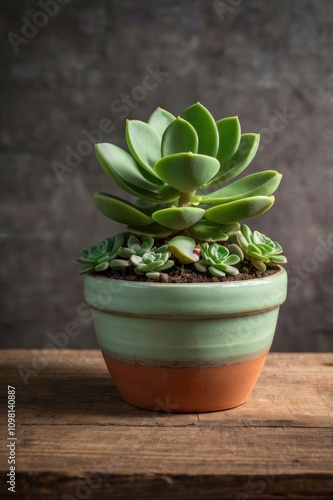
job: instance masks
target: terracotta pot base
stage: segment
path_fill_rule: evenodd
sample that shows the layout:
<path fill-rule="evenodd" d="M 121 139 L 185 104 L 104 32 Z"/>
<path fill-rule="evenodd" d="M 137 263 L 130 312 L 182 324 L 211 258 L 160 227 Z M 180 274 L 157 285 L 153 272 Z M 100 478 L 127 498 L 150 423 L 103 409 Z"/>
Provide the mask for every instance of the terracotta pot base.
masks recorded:
<path fill-rule="evenodd" d="M 103 355 L 110 374 L 125 401 L 136 407 L 157 411 L 163 411 L 169 413 L 185 413 L 219 411 L 229 409 L 243 404 L 249 396 L 261 372 L 268 354 L 268 350 L 251 361 L 211 367 L 188 367 L 182 368 L 142 365 L 120 361 L 115 359 L 104 353 Z"/>

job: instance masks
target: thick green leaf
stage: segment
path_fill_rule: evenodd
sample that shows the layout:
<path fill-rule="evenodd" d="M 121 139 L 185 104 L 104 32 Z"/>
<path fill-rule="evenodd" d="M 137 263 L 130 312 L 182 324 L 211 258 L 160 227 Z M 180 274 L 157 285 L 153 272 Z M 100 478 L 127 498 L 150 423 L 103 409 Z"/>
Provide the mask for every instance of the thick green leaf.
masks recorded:
<path fill-rule="evenodd" d="M 205 187 L 209 187 L 217 184 L 231 179 L 235 177 L 241 173 L 250 163 L 254 157 L 256 153 L 259 146 L 260 138 L 259 134 L 242 134 L 238 150 L 232 158 L 225 165 L 221 167 L 217 175 L 211 180 L 207 183 Z"/>
<path fill-rule="evenodd" d="M 230 266 L 226 266 L 225 269 L 226 274 L 231 275 L 235 275 L 239 274 L 239 270 L 237 268 Z"/>
<path fill-rule="evenodd" d="M 270 260 L 275 263 L 287 263 L 287 260 L 285 256 L 281 255 L 272 255 L 274 256 L 270 256 Z"/>
<path fill-rule="evenodd" d="M 148 124 L 157 132 L 160 137 L 162 137 L 167 127 L 175 120 L 175 116 L 174 116 L 170 113 L 162 108 L 158 107 L 152 114 L 148 120 Z"/>
<path fill-rule="evenodd" d="M 147 215 L 150 216 L 155 212 L 158 210 L 164 209 L 167 206 L 164 202 L 163 204 L 147 202 L 147 201 L 139 199 L 138 198 L 135 202 L 136 205 L 139 209 L 141 211 Z"/>
<path fill-rule="evenodd" d="M 149 192 L 145 192 L 147 196 L 143 196 L 142 190 L 122 180 L 110 167 L 109 160 L 104 155 L 101 150 L 100 146 L 103 146 L 103 144 L 95 144 L 95 150 L 96 156 L 103 170 L 110 179 L 117 185 L 130 194 L 154 202 L 156 198 L 156 194 Z"/>
<path fill-rule="evenodd" d="M 266 265 L 262 261 L 252 258 L 251 257 L 251 262 L 254 266 L 257 269 L 262 272 L 266 271 Z"/>
<path fill-rule="evenodd" d="M 146 277 L 149 279 L 158 279 L 160 277 L 160 273 L 161 272 L 157 271 L 146 272 Z"/>
<path fill-rule="evenodd" d="M 105 193 L 95 193 L 94 198 L 94 202 L 99 211 L 111 219 L 120 223 L 127 224 L 136 224 L 141 226 L 152 223 L 152 219 L 143 213 L 134 205 L 115 196 Z"/>
<path fill-rule="evenodd" d="M 86 266 L 90 266 L 91 264 L 95 265 L 95 260 L 92 260 L 86 259 L 77 258 L 73 260 L 73 262 L 78 264 Z"/>
<path fill-rule="evenodd" d="M 200 203 L 208 205 L 217 205 L 237 200 L 243 198 L 247 198 L 255 196 L 269 196 L 275 192 L 281 181 L 282 175 L 277 172 L 272 170 L 269 170 L 249 175 L 223 188 L 205 196 L 203 195 Z"/>
<path fill-rule="evenodd" d="M 179 197 L 181 193 L 177 190 L 171 186 L 168 185 L 161 187 L 158 193 L 158 201 L 167 203 L 172 201 L 178 200 Z"/>
<path fill-rule="evenodd" d="M 210 274 L 217 277 L 225 277 L 226 275 L 227 274 L 223 271 L 214 266 L 209 266 L 208 271 L 209 269 Z"/>
<path fill-rule="evenodd" d="M 202 105 L 199 102 L 187 108 L 181 115 L 181 117 L 190 123 L 195 129 L 198 135 L 199 141 L 198 153 L 201 154 L 215 157 L 218 151 L 219 139 L 218 130 L 214 119 L 210 112 Z"/>
<path fill-rule="evenodd" d="M 128 188 L 127 191 L 144 200 L 155 203 L 165 203 L 172 202 L 178 199 L 181 193 L 170 186 L 165 185 L 161 188 L 156 193 L 149 191 L 137 188 L 127 183 Z"/>
<path fill-rule="evenodd" d="M 262 255 L 263 252 L 262 251 L 258 246 L 252 243 L 249 243 L 248 247 L 247 245 L 247 250 L 249 253 L 254 252 L 259 253 L 257 254 Z"/>
<path fill-rule="evenodd" d="M 241 135 L 241 127 L 237 116 L 225 118 L 220 120 L 216 123 L 219 135 L 219 148 L 216 157 L 219 161 L 222 167 L 233 157 L 237 150 L 239 146 Z"/>
<path fill-rule="evenodd" d="M 105 270 L 108 269 L 109 265 L 109 262 L 104 262 L 99 264 L 95 267 L 95 271 L 97 272 L 100 272 Z"/>
<path fill-rule="evenodd" d="M 269 263 L 270 262 L 270 258 L 268 256 L 264 256 L 261 252 L 256 252 L 252 250 L 247 249 L 246 251 L 248 252 L 251 257 L 256 259 L 260 260 L 265 263 Z"/>
<path fill-rule="evenodd" d="M 238 256 L 239 255 L 232 254 L 234 255 L 230 255 L 224 260 L 223 264 L 227 266 L 233 266 L 239 263 L 240 259 Z"/>
<path fill-rule="evenodd" d="M 172 234 L 172 230 L 161 225 L 155 222 L 151 224 L 142 226 L 137 225 L 139 226 L 132 225 L 128 226 L 128 230 L 137 234 L 138 235 L 149 236 L 157 238 L 162 238 L 170 236 Z"/>
<path fill-rule="evenodd" d="M 214 207 L 206 210 L 205 214 L 206 218 L 216 223 L 225 224 L 234 222 L 238 222 L 242 220 L 251 218 L 262 214 L 268 210 L 274 203 L 274 196 L 267 197 L 265 196 L 257 196 L 235 201 Z"/>
<path fill-rule="evenodd" d="M 261 245 L 254 245 L 257 246 L 255 247 L 260 249 L 261 253 L 265 254 L 266 253 L 270 254 L 270 253 L 274 252 L 274 248 L 272 246 L 263 244 L 259 244 Z"/>
<path fill-rule="evenodd" d="M 156 269 L 159 271 L 164 271 L 168 269 L 169 269 L 174 266 L 174 261 L 172 260 L 168 260 L 166 263 Z"/>
<path fill-rule="evenodd" d="M 273 242 L 274 248 L 274 253 L 282 253 L 283 251 L 282 246 L 277 242 Z"/>
<path fill-rule="evenodd" d="M 198 222 L 194 225 L 189 228 L 189 230 L 194 237 L 198 239 L 210 242 L 215 241 L 224 241 L 228 240 L 230 234 L 234 234 L 239 228 L 239 223 L 229 224 L 218 224 L 209 220 L 203 219 Z"/>
<path fill-rule="evenodd" d="M 142 167 L 154 175 L 154 171 L 153 168 L 155 164 L 161 157 L 161 139 L 152 127 L 146 123 L 138 120 L 127 120 L 126 129 L 126 140 L 129 148 L 133 156 Z"/>
<path fill-rule="evenodd" d="M 102 257 L 99 259 L 97 261 L 98 264 L 104 263 L 109 261 L 110 260 L 110 256 L 108 255 L 104 255 L 106 256 Z"/>
<path fill-rule="evenodd" d="M 159 210 L 152 214 L 152 218 L 157 222 L 162 225 L 175 230 L 181 230 L 187 228 L 191 226 L 197 222 L 204 216 L 205 210 L 199 208 L 191 207 L 171 207 L 165 209 Z"/>
<path fill-rule="evenodd" d="M 111 180 L 125 191 L 143 200 L 155 203 L 171 202 L 179 198 L 180 193 L 170 186 L 165 185 L 161 180 L 156 177 L 149 176 L 148 172 L 144 171 L 150 183 L 152 178 L 156 183 L 163 186 L 159 187 L 154 186 L 154 192 L 147 189 L 140 188 L 136 185 L 124 180 L 117 174 L 115 169 L 113 168 L 115 164 L 114 159 L 117 158 L 117 171 L 122 171 L 123 159 L 125 163 L 128 159 L 128 167 L 133 161 L 137 168 L 141 168 L 129 154 L 119 148 L 110 144 L 96 144 L 95 149 L 97 158 L 104 171 Z M 111 157 L 114 147 L 126 154 L 125 155 L 119 154 L 119 151 L 116 151 L 117 155 Z M 141 182 L 145 178 L 141 177 Z M 110 149 L 109 146 L 113 146 Z"/>
<path fill-rule="evenodd" d="M 161 179 L 174 188 L 181 192 L 185 193 L 192 192 L 203 185 L 216 174 L 219 168 L 219 162 L 214 158 L 202 155 L 189 153 L 179 153 L 161 159 L 155 166 L 155 170 Z"/>
<path fill-rule="evenodd" d="M 161 147 L 162 157 L 178 153 L 184 152 L 188 152 L 197 153 L 199 140 L 196 131 L 193 126 L 182 118 L 178 117 L 170 124 L 164 133 L 162 139 L 162 145 Z"/>
<path fill-rule="evenodd" d="M 79 270 L 79 275 L 87 274 L 95 270 L 95 266 L 90 266 L 92 267 L 86 267 Z"/>
<path fill-rule="evenodd" d="M 196 244 L 195 240 L 189 237 L 180 235 L 175 237 L 169 241 L 168 250 L 174 256 L 183 264 L 187 264 L 197 262 L 199 259 L 199 257 L 194 251 Z"/>
<path fill-rule="evenodd" d="M 111 180 L 117 185 L 130 194 L 152 202 L 159 201 L 172 201 L 177 197 L 174 192 L 169 196 L 162 198 L 158 193 L 146 190 L 138 187 L 128 182 L 126 182 L 112 169 L 108 159 L 101 150 L 100 146 L 105 146 L 102 144 L 97 144 L 95 148 L 96 148 L 96 155 L 98 160 L 104 171 Z"/>
<path fill-rule="evenodd" d="M 121 259 L 113 259 L 110 263 L 110 267 L 115 270 L 122 270 L 129 266 L 129 262 L 125 260 Z"/>
<path fill-rule="evenodd" d="M 121 179 L 121 180 L 138 188 L 155 192 L 163 185 L 163 182 L 155 176 L 153 171 L 153 175 L 148 172 L 137 163 L 132 156 L 122 149 L 114 145 L 106 143 L 96 145 L 96 155 L 105 173 L 113 180 L 115 176 Z"/>
<path fill-rule="evenodd" d="M 238 244 L 232 243 L 229 247 L 229 251 L 231 255 L 237 255 L 240 261 L 244 260 L 244 254 L 242 250 Z"/>
<path fill-rule="evenodd" d="M 248 226 L 244 224 L 242 225 L 241 226 L 241 230 L 239 235 L 238 234 L 237 237 L 238 240 L 238 236 L 240 236 L 240 240 L 241 244 L 245 244 L 245 247 L 251 242 L 252 238 L 252 232 Z"/>

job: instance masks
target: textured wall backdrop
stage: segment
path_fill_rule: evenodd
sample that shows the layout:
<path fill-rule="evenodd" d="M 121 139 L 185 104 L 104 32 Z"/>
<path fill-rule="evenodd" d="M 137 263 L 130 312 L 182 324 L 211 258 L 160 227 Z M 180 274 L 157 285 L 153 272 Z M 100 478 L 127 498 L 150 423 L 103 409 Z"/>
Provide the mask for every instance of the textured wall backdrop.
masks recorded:
<path fill-rule="evenodd" d="M 80 326 L 80 334 L 68 340 L 68 347 L 77 348 L 97 346 L 93 328 L 83 304 L 82 281 L 71 261 L 80 250 L 120 229 L 99 214 L 92 204 L 92 192 L 109 190 L 109 182 L 99 167 L 93 153 L 80 143 L 92 129 L 98 129 L 104 141 L 122 145 L 126 116 L 145 120 L 158 104 L 176 114 L 199 99 L 217 118 L 238 114 L 244 131 L 262 132 L 262 146 L 250 170 L 278 169 L 284 176 L 274 208 L 255 222 L 259 229 L 282 243 L 289 260 L 288 269 L 290 282 L 288 302 L 282 308 L 274 349 L 280 351 L 320 351 L 333 349 L 333 163 L 332 158 L 333 112 L 333 3 L 329 0 L 270 0 L 223 0 L 218 1 L 134 0 L 1 0 L 3 68 L 1 79 L 2 113 L 1 149 L 1 215 L 0 236 L 2 294 L 0 347 L 44 347 L 73 320 Z M 148 84 L 145 92 L 137 88 Z"/>

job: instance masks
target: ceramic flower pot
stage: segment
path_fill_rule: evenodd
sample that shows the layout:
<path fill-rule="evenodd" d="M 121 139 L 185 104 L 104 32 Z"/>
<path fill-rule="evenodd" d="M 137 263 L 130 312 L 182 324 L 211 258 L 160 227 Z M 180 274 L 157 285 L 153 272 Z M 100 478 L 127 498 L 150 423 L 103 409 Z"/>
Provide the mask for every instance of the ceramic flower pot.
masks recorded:
<path fill-rule="evenodd" d="M 94 322 L 97 335 L 108 370 L 124 400 L 135 407 L 172 412 L 207 412 L 232 408 L 244 403 L 249 396 L 261 372 L 274 337 L 280 305 L 286 300 L 287 272 L 281 268 L 278 273 L 266 278 L 227 283 L 181 284 L 145 283 L 113 280 L 89 275 L 85 277 L 85 298 L 94 310 Z"/>

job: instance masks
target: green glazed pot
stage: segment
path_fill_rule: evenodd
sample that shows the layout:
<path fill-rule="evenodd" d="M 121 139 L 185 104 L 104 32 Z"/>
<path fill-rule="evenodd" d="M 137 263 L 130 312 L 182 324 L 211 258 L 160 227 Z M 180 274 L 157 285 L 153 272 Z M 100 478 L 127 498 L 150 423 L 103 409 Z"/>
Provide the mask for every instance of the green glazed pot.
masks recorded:
<path fill-rule="evenodd" d="M 287 274 L 283 268 L 270 277 L 252 280 L 221 283 L 187 284 L 144 283 L 110 279 L 89 275 L 85 277 L 85 298 L 93 309 L 95 329 L 107 367 L 120 393 L 127 402 L 141 408 L 171 412 L 206 412 L 231 408 L 244 403 L 250 394 L 260 374 L 273 340 L 280 306 L 286 300 Z"/>

